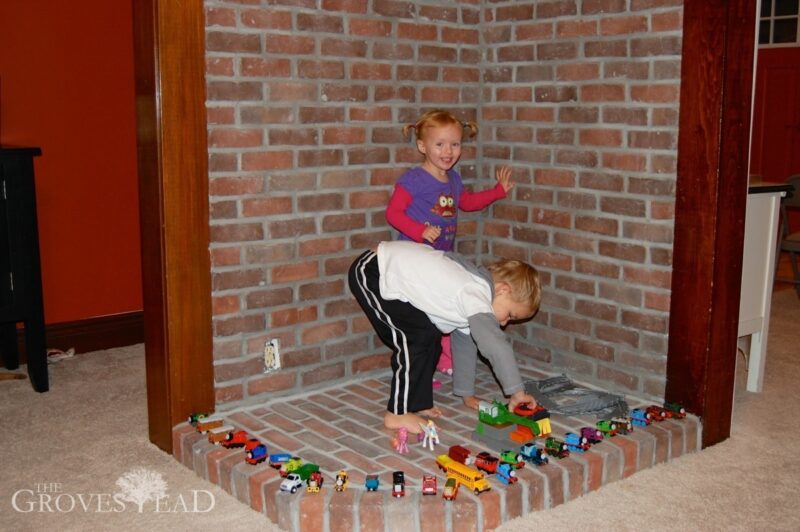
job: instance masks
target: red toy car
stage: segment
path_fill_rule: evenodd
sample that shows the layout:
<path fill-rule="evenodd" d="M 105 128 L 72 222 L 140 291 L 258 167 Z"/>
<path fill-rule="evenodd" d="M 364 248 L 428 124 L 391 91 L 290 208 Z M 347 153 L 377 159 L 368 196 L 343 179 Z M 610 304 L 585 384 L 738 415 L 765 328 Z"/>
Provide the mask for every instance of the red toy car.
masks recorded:
<path fill-rule="evenodd" d="M 224 441 L 221 442 L 221 445 L 226 448 L 237 448 L 245 446 L 245 445 L 248 440 L 248 435 L 246 431 L 241 430 L 234 432 L 228 432 Z"/>
<path fill-rule="evenodd" d="M 437 478 L 433 475 L 424 475 L 422 481 L 422 495 L 436 495 L 437 491 Z"/>

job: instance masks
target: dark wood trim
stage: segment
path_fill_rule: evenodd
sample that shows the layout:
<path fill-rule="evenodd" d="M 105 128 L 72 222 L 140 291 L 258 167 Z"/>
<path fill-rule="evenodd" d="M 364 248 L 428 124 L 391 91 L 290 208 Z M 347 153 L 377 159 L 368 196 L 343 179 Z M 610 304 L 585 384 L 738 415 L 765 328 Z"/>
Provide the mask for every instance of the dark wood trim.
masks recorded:
<path fill-rule="evenodd" d="M 666 399 L 680 402 L 703 419 L 703 447 L 720 442 L 730 435 L 742 262 L 744 220 L 748 183 L 748 157 L 755 26 L 755 0 L 685 0 L 678 152 L 678 170 Z"/>
<path fill-rule="evenodd" d="M 205 77 L 204 12 L 202 0 L 179 2 L 164 0 L 133 0 L 137 132 L 144 300 L 146 362 L 150 440 L 168 453 L 172 450 L 171 428 L 194 411 L 212 411 L 214 407 L 209 240 L 209 225 Z"/>
<path fill-rule="evenodd" d="M 47 348 L 65 349 L 74 348 L 76 353 L 83 353 L 137 344 L 144 342 L 143 311 L 131 312 L 48 325 L 44 328 L 47 341 Z M 26 363 L 27 359 L 23 328 L 17 330 L 17 341 L 20 357 L 20 363 Z"/>

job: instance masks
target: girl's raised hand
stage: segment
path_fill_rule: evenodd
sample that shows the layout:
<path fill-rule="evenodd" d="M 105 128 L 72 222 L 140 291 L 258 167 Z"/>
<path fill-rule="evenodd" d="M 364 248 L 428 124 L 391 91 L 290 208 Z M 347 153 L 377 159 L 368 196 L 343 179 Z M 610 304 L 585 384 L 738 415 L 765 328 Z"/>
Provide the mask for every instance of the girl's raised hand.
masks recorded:
<path fill-rule="evenodd" d="M 503 188 L 506 193 L 507 193 L 513 188 L 514 184 L 511 180 L 511 176 L 512 172 L 510 166 L 502 166 L 496 170 L 496 178 Z"/>

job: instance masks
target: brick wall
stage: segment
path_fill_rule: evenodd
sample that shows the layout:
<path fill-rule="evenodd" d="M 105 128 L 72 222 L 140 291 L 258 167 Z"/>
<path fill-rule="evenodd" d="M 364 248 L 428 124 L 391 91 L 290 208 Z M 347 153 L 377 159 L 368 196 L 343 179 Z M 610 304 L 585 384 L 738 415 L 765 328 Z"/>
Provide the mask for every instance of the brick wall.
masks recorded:
<path fill-rule="evenodd" d="M 431 107 L 445 107 L 480 124 L 479 138 L 468 142 L 458 169 L 471 187 L 489 187 L 496 164 L 512 164 L 517 185 L 513 196 L 481 215 L 461 216 L 458 248 L 467 254 L 519 256 L 539 266 L 546 280 L 545 305 L 533 323 L 514 329 L 518 352 L 595 380 L 657 396 L 663 391 L 670 276 L 681 15 L 681 2 L 586 0 L 582 2 L 332 0 L 206 1 L 207 88 L 209 136 L 214 349 L 217 404 L 222 409 L 259 400 L 269 393 L 286 393 L 387 366 L 386 354 L 347 288 L 345 274 L 352 259 L 363 249 L 392 236 L 383 212 L 397 176 L 421 160 L 412 142 L 402 137 L 401 127 Z M 284 370 L 264 376 L 261 354 L 266 339 L 280 338 Z"/>

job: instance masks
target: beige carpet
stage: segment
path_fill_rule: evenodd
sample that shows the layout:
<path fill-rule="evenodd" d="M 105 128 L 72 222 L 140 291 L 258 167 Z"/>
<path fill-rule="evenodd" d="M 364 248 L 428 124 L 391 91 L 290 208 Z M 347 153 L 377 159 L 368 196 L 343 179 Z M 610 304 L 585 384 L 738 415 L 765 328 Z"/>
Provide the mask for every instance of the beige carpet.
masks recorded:
<path fill-rule="evenodd" d="M 2 474 L 0 480 L 0 530 L 21 531 L 155 530 L 160 531 L 276 530 L 262 517 L 218 488 L 203 481 L 147 441 L 143 346 L 138 346 L 80 355 L 51 365 L 51 392 L 35 394 L 27 381 L 0 381 L 0 414 L 2 421 Z M 790 289 L 775 293 L 764 394 L 745 393 L 743 372 L 738 375 L 732 438 L 719 445 L 648 470 L 549 511 L 532 514 L 501 526 L 504 532 L 579 530 L 800 530 L 800 461 L 798 457 L 800 384 L 800 302 Z M 162 486 L 163 504 L 158 510 L 148 501 L 139 513 L 134 490 L 124 480 L 133 478 L 136 468 L 145 468 L 155 479 L 146 486 Z"/>

